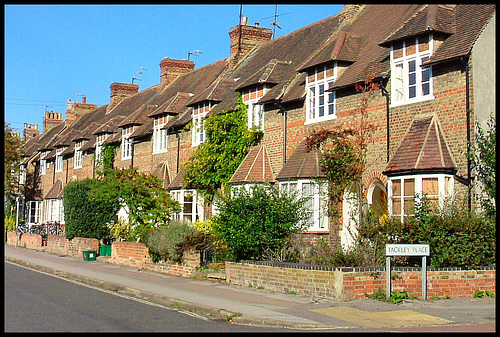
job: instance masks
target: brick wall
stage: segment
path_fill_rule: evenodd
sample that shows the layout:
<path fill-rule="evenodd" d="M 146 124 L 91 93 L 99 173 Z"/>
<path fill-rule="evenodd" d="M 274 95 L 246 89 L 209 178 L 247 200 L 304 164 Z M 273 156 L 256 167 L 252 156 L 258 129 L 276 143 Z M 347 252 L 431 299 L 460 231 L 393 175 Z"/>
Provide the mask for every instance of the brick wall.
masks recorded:
<path fill-rule="evenodd" d="M 321 266 L 303 265 L 291 263 L 263 262 L 249 262 L 237 263 L 226 261 L 226 279 L 228 283 L 245 286 L 260 287 L 273 291 L 282 292 L 295 292 L 299 294 L 345 301 L 355 299 L 365 298 L 365 294 L 372 294 L 380 288 L 386 291 L 386 273 L 384 267 L 362 268 L 341 268 Z M 496 272 L 495 267 L 487 267 L 479 270 L 462 270 L 458 268 L 428 268 L 427 275 L 427 298 L 448 296 L 457 297 L 472 297 L 476 290 L 496 290 Z M 392 291 L 407 291 L 412 296 L 422 297 L 422 273 L 420 268 L 400 268 L 394 267 L 391 273 L 392 281 Z"/>
<path fill-rule="evenodd" d="M 118 265 L 136 267 L 141 269 L 164 273 L 178 276 L 189 277 L 194 271 L 200 267 L 200 253 L 197 251 L 189 251 L 184 253 L 183 259 L 183 263 L 179 264 L 166 261 L 162 261 L 155 263 L 152 262 L 148 249 L 143 243 L 133 242 L 112 242 L 112 252 L 109 262 Z"/>

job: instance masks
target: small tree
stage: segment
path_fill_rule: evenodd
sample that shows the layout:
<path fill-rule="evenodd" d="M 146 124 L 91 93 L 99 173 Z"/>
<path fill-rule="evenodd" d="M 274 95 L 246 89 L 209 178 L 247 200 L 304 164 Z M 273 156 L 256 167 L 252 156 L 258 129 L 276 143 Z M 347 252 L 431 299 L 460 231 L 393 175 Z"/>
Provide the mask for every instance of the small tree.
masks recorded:
<path fill-rule="evenodd" d="M 472 164 L 476 171 L 476 182 L 481 190 L 479 197 L 481 205 L 490 217 L 495 218 L 496 216 L 496 143 L 496 120 L 494 115 L 492 114 L 488 121 L 488 128 L 485 132 L 481 127 L 479 123 L 477 123 L 477 130 L 476 143 L 471 154 Z"/>
<path fill-rule="evenodd" d="M 79 237 L 103 239 L 108 239 L 110 236 L 109 225 L 118 210 L 118 202 L 111 200 L 103 200 L 91 196 L 91 192 L 95 187 L 97 181 L 90 179 L 85 179 L 81 181 L 70 182 L 65 186 L 64 191 L 63 201 L 65 216 L 65 235 L 67 239 L 71 239 L 75 237 Z"/>
<path fill-rule="evenodd" d="M 304 229 L 307 216 L 303 207 L 307 199 L 298 199 L 296 195 L 281 191 L 277 187 L 256 185 L 252 187 L 252 192 L 250 193 L 243 189 L 235 191 L 233 195 L 228 195 L 216 200 L 219 212 L 212 220 L 212 227 L 215 237 L 227 245 L 227 252 L 228 258 L 235 260 L 250 259 L 255 260 L 260 259 L 266 254 L 279 254 L 280 250 L 289 239 L 291 234 L 298 233 Z"/>
<path fill-rule="evenodd" d="M 142 232 L 149 228 L 167 224 L 170 219 L 172 214 L 180 211 L 180 206 L 178 202 L 172 199 L 168 191 L 163 188 L 162 184 L 156 176 L 150 174 L 140 173 L 134 168 L 128 169 L 110 169 L 103 175 L 98 180 L 91 192 L 91 196 L 106 203 L 118 204 L 129 209 L 129 222 L 131 223 L 135 237 L 139 238 Z"/>
<path fill-rule="evenodd" d="M 10 127 L 8 123 L 4 123 L 4 191 L 7 196 L 14 195 L 17 191 L 18 175 L 20 168 L 20 158 L 24 155 L 25 151 L 22 140 L 14 130 Z"/>

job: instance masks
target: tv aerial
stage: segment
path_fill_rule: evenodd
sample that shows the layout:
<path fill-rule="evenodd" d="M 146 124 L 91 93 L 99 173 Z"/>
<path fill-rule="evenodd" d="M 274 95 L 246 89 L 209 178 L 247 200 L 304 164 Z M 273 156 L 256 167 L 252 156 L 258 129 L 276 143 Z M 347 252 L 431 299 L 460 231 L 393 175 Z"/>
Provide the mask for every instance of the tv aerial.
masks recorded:
<path fill-rule="evenodd" d="M 134 80 L 141 81 L 141 77 L 142 73 L 143 70 L 147 71 L 148 69 L 141 67 L 139 67 L 138 70 L 139 71 L 135 73 L 139 75 L 137 77 L 133 77 L 132 80 L 132 85 L 134 82 Z"/>
<path fill-rule="evenodd" d="M 200 54 L 204 54 L 199 50 L 194 50 L 193 52 L 189 51 L 188 54 L 187 60 L 190 60 L 190 56 L 193 55 L 196 57 L 196 59 L 197 61 L 197 58 L 199 55 Z"/>
<path fill-rule="evenodd" d="M 272 18 L 274 19 L 271 23 L 271 24 L 273 27 L 273 38 L 275 38 L 276 27 L 280 29 L 282 29 L 283 28 L 279 25 L 278 18 L 280 16 L 282 16 L 294 13 L 299 11 L 296 11 L 279 14 L 278 13 L 278 5 L 276 5 L 275 8 L 275 12 L 274 16 L 271 16 L 267 17 L 257 20 L 258 21 L 264 20 Z"/>

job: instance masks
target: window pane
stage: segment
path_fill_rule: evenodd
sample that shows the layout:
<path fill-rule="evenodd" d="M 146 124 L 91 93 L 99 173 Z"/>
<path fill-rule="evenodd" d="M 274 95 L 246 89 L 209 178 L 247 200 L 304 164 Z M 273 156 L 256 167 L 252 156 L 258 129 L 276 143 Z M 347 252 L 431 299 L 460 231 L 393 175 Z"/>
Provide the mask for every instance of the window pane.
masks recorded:
<path fill-rule="evenodd" d="M 429 195 L 433 196 L 437 196 L 439 193 L 439 189 L 438 178 L 423 178 L 422 181 L 422 189 L 423 193 Z"/>
<path fill-rule="evenodd" d="M 403 42 L 396 42 L 393 47 L 393 58 L 399 58 L 403 56 Z"/>
<path fill-rule="evenodd" d="M 414 198 L 405 198 L 404 203 L 404 214 L 406 215 L 415 213 L 414 212 L 414 207 L 415 205 Z"/>
<path fill-rule="evenodd" d="M 397 179 L 399 180 L 392 180 L 393 197 L 394 196 L 401 196 L 401 180 Z"/>
<path fill-rule="evenodd" d="M 415 72 L 416 68 L 416 61 L 414 60 L 408 62 L 408 71 L 411 72 Z"/>
<path fill-rule="evenodd" d="M 409 80 L 409 85 L 415 85 L 416 83 L 416 73 L 410 73 L 408 78 Z"/>
<path fill-rule="evenodd" d="M 430 87 L 429 83 L 426 83 L 422 85 L 422 95 L 425 96 L 430 94 Z"/>
<path fill-rule="evenodd" d="M 409 98 L 413 98 L 416 97 L 416 87 L 414 86 L 410 87 L 409 88 Z"/>
<path fill-rule="evenodd" d="M 393 214 L 396 215 L 400 215 L 401 213 L 401 199 L 399 198 L 393 198 Z"/>
<path fill-rule="evenodd" d="M 404 182 L 404 195 L 407 196 L 413 196 L 415 193 L 415 183 L 414 179 L 405 179 Z"/>
<path fill-rule="evenodd" d="M 319 109 L 319 117 L 323 117 L 324 115 L 324 106 L 320 106 Z"/>
<path fill-rule="evenodd" d="M 406 41 L 406 55 L 411 55 L 415 54 L 416 51 L 415 40 L 414 38 Z"/>

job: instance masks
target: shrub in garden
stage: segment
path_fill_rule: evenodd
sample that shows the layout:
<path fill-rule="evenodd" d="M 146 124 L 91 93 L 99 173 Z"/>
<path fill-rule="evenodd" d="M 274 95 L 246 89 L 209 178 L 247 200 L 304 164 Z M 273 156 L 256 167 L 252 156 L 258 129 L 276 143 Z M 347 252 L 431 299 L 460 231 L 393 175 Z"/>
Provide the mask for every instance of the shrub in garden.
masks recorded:
<path fill-rule="evenodd" d="M 180 246 L 190 237 L 196 234 L 197 232 L 196 228 L 189 222 L 185 221 L 170 221 L 167 225 L 151 228 L 143 232 L 140 240 L 147 246 L 154 262 L 161 260 L 168 260 L 181 263 L 183 251 L 187 248 L 184 245 L 182 250 Z"/>
<path fill-rule="evenodd" d="M 237 261 L 245 259 L 260 260 L 264 255 L 277 254 L 289 239 L 291 234 L 297 233 L 302 230 L 307 217 L 304 211 L 303 206 L 306 200 L 297 198 L 296 195 L 280 190 L 276 187 L 265 185 L 255 185 L 250 193 L 243 189 L 237 190 L 232 194 L 220 197 L 216 202 L 219 213 L 212 219 L 213 225 L 213 230 L 215 237 L 227 245 L 227 258 Z"/>
<path fill-rule="evenodd" d="M 430 244 L 430 267 L 475 267 L 491 265 L 496 263 L 496 226 L 494 221 L 489 217 L 473 212 L 468 212 L 467 206 L 458 201 L 448 202 L 442 210 L 433 210 L 424 196 L 421 202 L 416 202 L 414 216 L 407 216 L 402 223 L 399 218 L 389 218 L 385 220 L 380 220 L 373 217 L 364 217 L 371 219 L 361 225 L 359 229 L 360 239 L 369 241 L 376 253 L 380 263 L 384 260 L 385 244 L 392 243 L 419 244 Z"/>
<path fill-rule="evenodd" d="M 81 181 L 70 182 L 65 187 L 63 201 L 65 216 L 65 235 L 67 239 L 71 239 L 75 237 L 79 237 L 103 239 L 108 239 L 110 236 L 110 230 L 108 226 L 111 222 L 118 209 L 118 203 L 114 202 L 107 202 L 91 197 L 89 194 L 94 186 L 95 181 L 90 179 L 86 179 Z"/>

